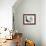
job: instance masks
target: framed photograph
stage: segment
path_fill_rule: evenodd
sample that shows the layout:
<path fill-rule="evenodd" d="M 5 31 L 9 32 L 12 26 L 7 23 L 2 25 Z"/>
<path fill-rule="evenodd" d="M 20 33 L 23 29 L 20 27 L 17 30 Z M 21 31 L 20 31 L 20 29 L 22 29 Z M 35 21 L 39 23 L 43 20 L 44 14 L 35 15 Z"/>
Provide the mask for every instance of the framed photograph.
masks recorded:
<path fill-rule="evenodd" d="M 26 25 L 35 25 L 36 23 L 36 14 L 23 14 L 23 24 Z"/>

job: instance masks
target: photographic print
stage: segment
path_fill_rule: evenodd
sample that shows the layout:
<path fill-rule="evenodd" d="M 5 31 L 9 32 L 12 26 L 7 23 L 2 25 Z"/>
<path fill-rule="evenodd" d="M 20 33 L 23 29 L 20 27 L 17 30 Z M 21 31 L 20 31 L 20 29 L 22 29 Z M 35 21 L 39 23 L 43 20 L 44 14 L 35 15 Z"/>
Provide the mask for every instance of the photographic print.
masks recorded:
<path fill-rule="evenodd" d="M 35 25 L 36 23 L 36 14 L 24 14 L 23 17 L 23 24 L 26 25 Z"/>

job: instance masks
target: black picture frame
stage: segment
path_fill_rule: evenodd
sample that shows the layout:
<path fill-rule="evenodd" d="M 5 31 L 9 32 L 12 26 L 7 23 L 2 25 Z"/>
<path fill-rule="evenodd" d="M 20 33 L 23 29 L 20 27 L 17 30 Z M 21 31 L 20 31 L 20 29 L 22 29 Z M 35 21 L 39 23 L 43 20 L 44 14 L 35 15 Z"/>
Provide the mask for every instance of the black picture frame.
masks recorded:
<path fill-rule="evenodd" d="M 23 14 L 23 24 L 26 25 L 35 25 L 36 23 L 36 14 Z"/>

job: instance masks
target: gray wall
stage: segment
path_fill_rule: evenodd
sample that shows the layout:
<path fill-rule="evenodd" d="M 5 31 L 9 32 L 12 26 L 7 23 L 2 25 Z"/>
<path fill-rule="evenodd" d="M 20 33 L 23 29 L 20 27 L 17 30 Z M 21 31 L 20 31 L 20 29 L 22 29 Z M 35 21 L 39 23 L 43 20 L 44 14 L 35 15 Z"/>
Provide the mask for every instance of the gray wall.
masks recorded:
<path fill-rule="evenodd" d="M 41 6 L 40 2 L 42 1 L 38 0 L 23 0 L 23 1 L 20 5 L 19 4 L 17 8 L 16 6 L 16 9 L 14 4 L 13 10 L 15 22 L 14 21 L 15 26 L 15 30 L 19 31 L 17 32 L 22 32 L 23 33 L 23 37 L 26 38 L 30 39 L 35 41 L 36 46 L 41 46 L 41 39 L 40 35 L 41 37 L 40 31 L 41 33 L 40 28 L 40 15 L 41 7 L 39 6 Z M 23 22 L 23 15 L 24 13 L 27 14 L 25 13 L 30 14 L 36 14 L 36 25 L 24 25 Z"/>
<path fill-rule="evenodd" d="M 41 38 L 42 43 L 42 46 L 46 46 L 46 0 L 42 0 L 41 3 L 41 14 L 40 19 L 41 31 L 41 36 L 42 40 Z"/>

